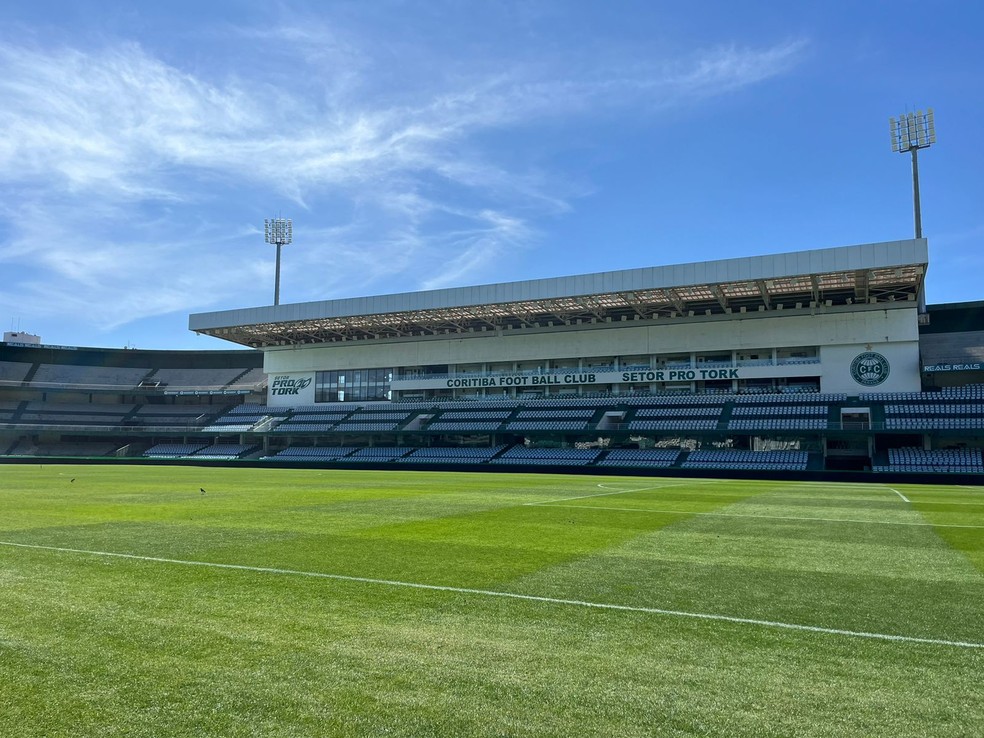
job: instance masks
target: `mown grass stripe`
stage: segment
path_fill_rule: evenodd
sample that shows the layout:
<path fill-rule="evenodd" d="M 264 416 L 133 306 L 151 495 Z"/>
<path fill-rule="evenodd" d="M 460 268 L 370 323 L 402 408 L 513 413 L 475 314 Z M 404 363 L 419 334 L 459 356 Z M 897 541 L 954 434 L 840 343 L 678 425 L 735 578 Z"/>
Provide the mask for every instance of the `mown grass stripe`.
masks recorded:
<path fill-rule="evenodd" d="M 940 528 L 957 528 L 984 529 L 984 525 L 954 524 L 940 524 L 921 522 L 886 521 L 839 518 L 824 518 L 804 516 L 784 516 L 703 512 L 643 508 L 602 506 L 598 505 L 569 505 L 546 503 L 539 503 L 539 506 L 576 509 L 581 510 L 616 511 L 636 512 L 693 516 L 709 516 L 743 518 L 752 518 L 778 520 L 788 520 L 845 523 L 927 527 Z"/>
<path fill-rule="evenodd" d="M 774 628 L 823 634 L 888 641 L 975 649 L 984 649 L 983 643 L 839 629 L 710 613 L 703 613 L 548 597 L 509 592 L 459 587 L 287 569 L 177 559 L 13 542 L 0 541 L 3 546 L 161 563 L 292 576 L 299 576 L 349 582 L 511 599 L 604 610 L 642 613 Z"/>
<path fill-rule="evenodd" d="M 528 506 L 545 505 L 555 502 L 560 502 L 604 496 L 611 496 L 658 489 L 662 489 L 686 486 L 684 483 L 678 484 L 670 484 L 656 485 L 640 488 L 634 488 L 611 491 L 559 498 L 538 502 L 523 503 Z M 597 487 L 604 489 L 609 489 L 601 484 Z"/>

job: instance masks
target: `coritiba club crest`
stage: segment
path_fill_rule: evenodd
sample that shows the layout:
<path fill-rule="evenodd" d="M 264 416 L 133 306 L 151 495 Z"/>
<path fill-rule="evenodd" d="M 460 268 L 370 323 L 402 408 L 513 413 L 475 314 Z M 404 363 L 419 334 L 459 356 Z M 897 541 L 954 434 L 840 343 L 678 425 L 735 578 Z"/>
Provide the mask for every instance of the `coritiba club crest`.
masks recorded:
<path fill-rule="evenodd" d="M 884 382 L 890 374 L 890 365 L 887 359 L 880 353 L 868 351 L 860 354 L 853 360 L 850 366 L 850 373 L 855 382 L 864 386 L 875 386 Z"/>

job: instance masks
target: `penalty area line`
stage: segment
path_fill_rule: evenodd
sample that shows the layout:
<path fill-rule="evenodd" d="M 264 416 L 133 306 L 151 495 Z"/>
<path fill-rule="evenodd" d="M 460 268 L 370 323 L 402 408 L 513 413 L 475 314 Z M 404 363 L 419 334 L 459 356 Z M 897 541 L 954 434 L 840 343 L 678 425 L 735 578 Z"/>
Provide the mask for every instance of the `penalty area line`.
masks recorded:
<path fill-rule="evenodd" d="M 908 503 L 911 501 L 907 497 L 897 490 L 889 487 L 888 489 L 889 489 L 901 498 L 904 502 Z"/>
<path fill-rule="evenodd" d="M 176 559 L 13 542 L 0 541 L 1 546 L 124 559 L 129 560 L 270 574 L 316 578 L 339 581 L 518 600 L 593 609 L 658 615 L 773 628 L 797 631 L 886 641 L 977 649 L 984 649 L 984 643 L 858 631 L 717 614 L 605 603 L 531 595 L 509 592 L 400 581 L 307 571 Z"/>

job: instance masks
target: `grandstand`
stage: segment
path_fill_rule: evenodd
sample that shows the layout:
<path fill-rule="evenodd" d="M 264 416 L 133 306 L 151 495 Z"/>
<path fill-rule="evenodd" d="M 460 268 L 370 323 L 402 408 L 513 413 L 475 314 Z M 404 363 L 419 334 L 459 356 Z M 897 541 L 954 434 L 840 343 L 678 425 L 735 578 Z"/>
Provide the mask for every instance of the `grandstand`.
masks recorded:
<path fill-rule="evenodd" d="M 926 241 L 916 240 L 478 287 L 193 315 L 190 327 L 255 349 L 217 352 L 170 352 L 0 344 L 0 457 L 99 456 L 197 462 L 369 465 L 405 468 L 616 470 L 637 473 L 696 474 L 723 472 L 800 475 L 854 471 L 882 475 L 977 474 L 984 442 L 984 352 L 984 303 L 924 307 L 923 280 L 928 263 Z"/>

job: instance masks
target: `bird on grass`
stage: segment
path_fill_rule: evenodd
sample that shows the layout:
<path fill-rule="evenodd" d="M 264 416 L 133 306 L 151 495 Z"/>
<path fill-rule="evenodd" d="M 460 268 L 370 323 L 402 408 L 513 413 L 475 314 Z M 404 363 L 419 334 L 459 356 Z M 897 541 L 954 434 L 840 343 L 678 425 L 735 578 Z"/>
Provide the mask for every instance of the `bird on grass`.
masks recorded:
<path fill-rule="evenodd" d="M 73 478 L 69 481 L 72 483 L 73 483 L 77 480 L 74 478 Z"/>
<path fill-rule="evenodd" d="M 206 494 L 206 490 L 204 488 L 200 488 L 200 493 L 201 495 L 205 495 Z"/>

